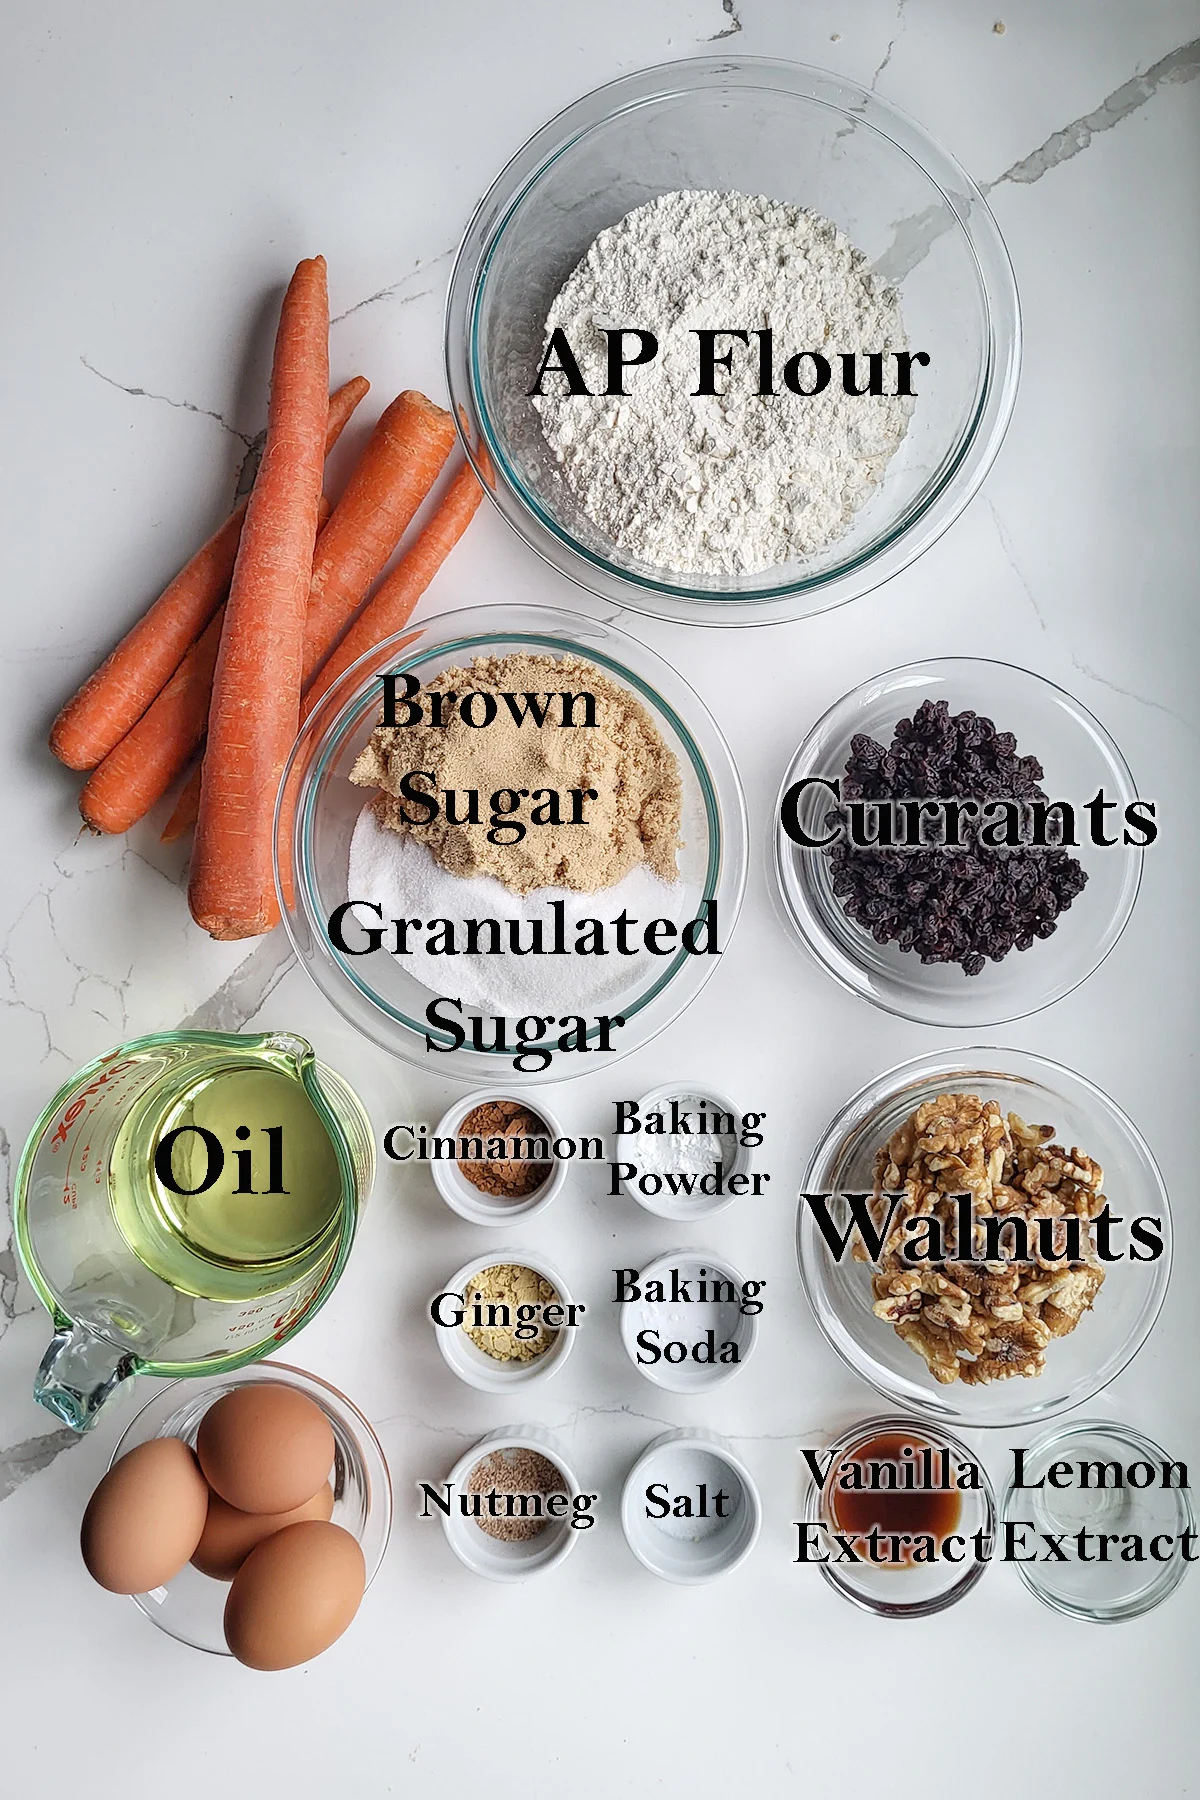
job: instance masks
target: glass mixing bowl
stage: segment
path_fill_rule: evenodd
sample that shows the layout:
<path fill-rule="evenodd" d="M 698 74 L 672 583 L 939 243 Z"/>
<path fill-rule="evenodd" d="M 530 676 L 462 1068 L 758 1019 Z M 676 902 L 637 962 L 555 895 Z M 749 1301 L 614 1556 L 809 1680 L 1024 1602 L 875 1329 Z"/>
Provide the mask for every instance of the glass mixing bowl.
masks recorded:
<path fill-rule="evenodd" d="M 506 1050 L 449 1047 L 449 1034 L 426 1021 L 426 1007 L 436 995 L 385 949 L 357 957 L 334 948 L 327 927 L 332 911 L 347 900 L 350 839 L 371 791 L 351 784 L 348 773 L 379 718 L 381 672 L 414 672 L 422 681 L 471 658 L 515 652 L 582 655 L 641 700 L 678 762 L 682 785 L 679 917 L 692 919 L 707 900 L 717 902 L 721 947 L 728 943 L 740 909 L 747 864 L 747 831 L 742 788 L 727 745 L 703 703 L 672 668 L 647 648 L 606 623 L 549 608 L 490 606 L 436 616 L 376 647 L 345 673 L 308 719 L 295 745 L 281 788 L 276 837 L 276 871 L 285 925 L 298 956 L 317 985 L 342 1015 L 384 1050 L 441 1074 L 491 1087 L 567 1079 L 591 1067 L 591 1056 L 557 1052 L 546 1070 L 515 1069 L 512 1042 Z M 646 1043 L 684 1010 L 712 974 L 720 957 L 678 950 L 669 958 L 655 957 L 651 972 L 640 974 L 645 958 L 635 958 L 637 987 L 604 1001 L 602 1011 L 625 1016 L 604 1066 Z M 588 1011 L 572 1003 L 569 973 L 564 974 L 561 1012 Z M 585 914 L 602 910 L 602 892 L 580 897 Z M 443 1047 L 427 1050 L 427 1033 Z M 482 1011 L 464 1007 L 464 1022 Z"/>
<path fill-rule="evenodd" d="M 792 619 L 831 608 L 872 589 L 906 566 L 944 531 L 975 493 L 996 455 L 1012 411 L 1020 360 L 1020 318 L 1014 277 L 998 228 L 977 186 L 920 126 L 870 92 L 816 68 L 759 58 L 710 57 L 665 64 L 626 76 L 578 100 L 537 132 L 500 173 L 468 226 L 451 279 L 445 323 L 448 385 L 470 457 L 502 515 L 542 557 L 583 587 L 633 609 L 692 624 L 750 625 Z M 663 193 L 686 188 L 742 191 L 813 210 L 839 225 L 899 295 L 909 342 L 930 354 L 907 435 L 876 490 L 839 539 L 813 558 L 740 577 L 683 575 L 640 563 L 589 520 L 563 480 L 528 394 L 543 352 L 543 324 L 555 294 L 601 230 Z"/>
<path fill-rule="evenodd" d="M 379 1569 L 388 1542 L 392 1516 L 392 1490 L 386 1459 L 371 1425 L 344 1395 L 321 1379 L 282 1362 L 269 1361 L 206 1381 L 180 1381 L 161 1388 L 133 1420 L 114 1450 L 110 1467 L 129 1451 L 154 1438 L 179 1437 L 194 1448 L 201 1421 L 211 1404 L 237 1387 L 267 1382 L 289 1386 L 315 1402 L 328 1417 L 334 1435 L 335 1457 L 331 1478 L 334 1495 L 332 1521 L 356 1537 L 364 1554 L 368 1587 Z M 136 1606 L 157 1626 L 182 1643 L 216 1654 L 230 1656 L 222 1624 L 230 1583 L 205 1575 L 189 1563 L 168 1585 L 133 1597 Z"/>
<path fill-rule="evenodd" d="M 1100 1164 L 1113 1214 L 1127 1222 L 1114 1241 L 1126 1248 L 1129 1219 L 1148 1214 L 1160 1221 L 1164 1252 L 1154 1261 L 1110 1263 L 1094 1304 L 1073 1332 L 1049 1342 L 1042 1374 L 970 1386 L 959 1380 L 943 1386 L 930 1374 L 922 1358 L 872 1311 L 871 1265 L 849 1257 L 835 1261 L 803 1197 L 797 1212 L 797 1246 L 801 1277 L 818 1323 L 833 1348 L 853 1370 L 888 1399 L 934 1420 L 971 1429 L 1031 1424 L 1081 1404 L 1117 1377 L 1147 1338 L 1163 1303 L 1171 1267 L 1172 1241 L 1169 1201 L 1157 1164 L 1135 1126 L 1097 1086 L 1064 1068 L 1027 1052 L 993 1048 L 971 1048 L 909 1061 L 883 1074 L 853 1097 L 824 1132 L 810 1159 L 800 1195 L 872 1192 L 875 1153 L 922 1102 L 948 1092 L 969 1092 L 1019 1114 L 1027 1123 L 1054 1125 L 1057 1142 L 1077 1147 Z M 843 1230 L 850 1223 L 848 1209 L 835 1205 L 830 1209 Z"/>
<path fill-rule="evenodd" d="M 1015 666 L 984 660 L 954 658 L 909 665 L 876 676 L 839 700 L 809 732 L 784 776 L 776 808 L 774 856 L 776 879 L 787 918 L 819 964 L 848 990 L 893 1014 L 930 1024 L 962 1028 L 999 1024 L 1035 1012 L 1070 993 L 1107 958 L 1127 925 L 1140 886 L 1143 850 L 1121 843 L 1105 848 L 1087 842 L 1085 804 L 1101 789 L 1120 809 L 1105 816 L 1108 836 L 1119 830 L 1124 807 L 1138 795 L 1132 774 L 1105 728 L 1075 699 L 1045 679 Z M 1071 850 L 1088 874 L 1087 885 L 1058 920 L 1053 935 L 967 976 L 958 964 L 922 964 L 918 955 L 891 942 L 880 946 L 865 928 L 848 917 L 833 890 L 830 860 L 821 850 L 798 846 L 784 831 L 780 814 L 784 794 L 806 776 L 843 776 L 853 737 L 861 733 L 889 746 L 896 724 L 927 699 L 948 701 L 952 714 L 968 709 L 992 719 L 998 730 L 1016 735 L 1018 755 L 1035 755 L 1046 770 L 1042 785 L 1050 799 L 1073 802 L 1081 845 Z M 799 823 L 807 836 L 818 837 L 833 799 L 825 788 L 809 787 L 799 802 Z"/>

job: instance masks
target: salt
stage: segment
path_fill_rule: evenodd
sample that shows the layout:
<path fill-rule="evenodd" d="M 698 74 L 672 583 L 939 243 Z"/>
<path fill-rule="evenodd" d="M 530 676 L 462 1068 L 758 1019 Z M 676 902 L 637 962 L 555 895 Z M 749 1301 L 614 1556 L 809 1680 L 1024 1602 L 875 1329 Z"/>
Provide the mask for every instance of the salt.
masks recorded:
<path fill-rule="evenodd" d="M 672 1507 L 679 1495 L 688 1495 L 693 1517 L 678 1516 L 670 1510 L 664 1518 L 648 1512 L 648 1522 L 669 1538 L 699 1542 L 728 1529 L 739 1514 L 743 1498 L 740 1480 L 725 1461 L 709 1452 L 691 1449 L 677 1443 L 664 1448 L 645 1468 L 645 1487 L 658 1486 L 665 1488 Z M 716 1497 L 720 1491 L 726 1495 L 723 1517 L 716 1514 Z M 700 1504 L 702 1486 L 706 1491 L 705 1498 L 707 1517 L 696 1516 Z"/>

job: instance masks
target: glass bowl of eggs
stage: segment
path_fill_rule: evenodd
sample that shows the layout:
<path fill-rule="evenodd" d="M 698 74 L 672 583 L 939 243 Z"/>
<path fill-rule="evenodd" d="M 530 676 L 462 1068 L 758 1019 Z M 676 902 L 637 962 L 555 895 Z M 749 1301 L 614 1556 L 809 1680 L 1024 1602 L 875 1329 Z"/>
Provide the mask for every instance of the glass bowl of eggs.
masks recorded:
<path fill-rule="evenodd" d="M 224 1427 L 207 1446 L 202 1441 L 200 1463 L 210 1484 L 203 1532 L 189 1560 L 169 1580 L 130 1597 L 152 1623 L 182 1643 L 214 1654 L 233 1655 L 227 1632 L 235 1602 L 233 1583 L 251 1553 L 289 1525 L 310 1520 L 337 1526 L 358 1544 L 362 1565 L 350 1567 L 337 1555 L 342 1540 L 330 1538 L 336 1556 L 310 1570 L 297 1564 L 281 1573 L 293 1591 L 312 1580 L 323 1590 L 315 1595 L 316 1630 L 323 1634 L 356 1610 L 357 1600 L 380 1566 L 390 1533 L 393 1494 L 386 1459 L 371 1425 L 346 1397 L 328 1383 L 288 1364 L 269 1361 L 207 1381 L 178 1381 L 163 1387 L 136 1416 L 115 1448 L 106 1484 L 127 1454 L 155 1441 L 173 1439 L 195 1450 L 206 1419 L 219 1402 L 247 1392 L 256 1403 L 277 1390 L 289 1408 L 280 1455 L 262 1454 L 270 1439 L 259 1403 L 243 1417 L 212 1415 L 206 1436 L 212 1440 L 214 1423 Z M 261 1581 L 244 1596 L 233 1634 L 240 1634 L 256 1667 L 288 1667 L 317 1653 L 286 1607 L 273 1607 L 270 1587 Z M 106 1560 L 122 1556 L 120 1511 L 106 1519 L 101 1484 L 84 1521 L 85 1558 L 99 1580 Z M 244 1504 L 232 1507 L 211 1484 L 214 1477 Z M 277 1512 L 271 1484 L 280 1482 L 286 1509 Z M 301 1489 L 312 1486 L 307 1500 L 294 1500 Z M 306 1471 L 306 1455 L 316 1475 Z"/>
<path fill-rule="evenodd" d="M 444 336 L 448 385 L 470 457 L 501 515 L 551 566 L 607 601 L 688 624 L 759 625 L 821 612 L 871 590 L 917 558 L 961 512 L 991 467 L 1013 411 L 1020 361 L 1020 312 L 1012 267 L 982 191 L 925 129 L 875 94 L 822 69 L 772 59 L 723 55 L 670 62 L 625 76 L 581 98 L 543 126 L 501 171 L 468 225 L 451 278 Z M 541 369 L 560 326 L 580 366 L 583 389 Z M 697 380 L 700 331 L 716 329 L 712 385 Z M 613 326 L 629 364 L 617 387 L 603 375 Z M 891 358 L 906 345 L 914 380 Z M 767 372 L 760 327 L 773 333 Z M 870 354 L 881 367 L 866 385 Z"/>

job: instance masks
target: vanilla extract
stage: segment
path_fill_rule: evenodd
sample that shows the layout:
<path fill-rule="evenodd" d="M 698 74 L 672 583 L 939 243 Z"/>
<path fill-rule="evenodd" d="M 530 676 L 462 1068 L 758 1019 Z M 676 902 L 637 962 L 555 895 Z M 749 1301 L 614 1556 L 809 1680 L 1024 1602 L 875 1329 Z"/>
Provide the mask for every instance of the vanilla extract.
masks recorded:
<path fill-rule="evenodd" d="M 899 1553 L 881 1565 L 904 1569 L 914 1564 L 918 1544 L 930 1543 L 936 1553 L 961 1522 L 963 1491 L 980 1485 L 978 1468 L 969 1462 L 959 1466 L 949 1448 L 900 1430 L 874 1434 L 824 1473 L 822 1506 L 834 1528 L 852 1538 L 857 1547 L 867 1543 L 873 1533 L 896 1544 Z M 806 1450 L 811 1472 L 820 1460 Z"/>

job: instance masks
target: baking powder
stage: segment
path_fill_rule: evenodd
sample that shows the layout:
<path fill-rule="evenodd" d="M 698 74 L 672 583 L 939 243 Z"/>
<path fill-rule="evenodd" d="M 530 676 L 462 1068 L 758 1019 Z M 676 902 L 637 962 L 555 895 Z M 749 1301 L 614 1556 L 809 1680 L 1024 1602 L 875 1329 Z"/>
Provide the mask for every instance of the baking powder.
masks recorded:
<path fill-rule="evenodd" d="M 629 1159 L 635 1162 L 642 1173 L 676 1172 L 698 1174 L 709 1174 L 719 1162 L 729 1174 L 736 1160 L 738 1146 L 735 1136 L 721 1133 L 651 1134 L 642 1131 L 630 1146 Z M 688 1094 L 678 1098 L 680 1111 L 699 1112 L 703 1109 L 711 1114 L 720 1109 L 700 1095 Z"/>

